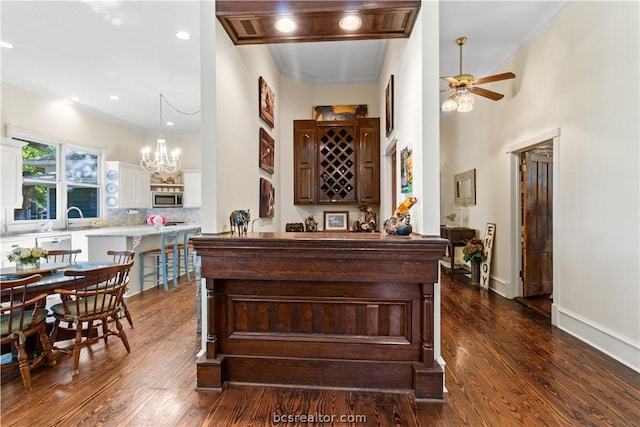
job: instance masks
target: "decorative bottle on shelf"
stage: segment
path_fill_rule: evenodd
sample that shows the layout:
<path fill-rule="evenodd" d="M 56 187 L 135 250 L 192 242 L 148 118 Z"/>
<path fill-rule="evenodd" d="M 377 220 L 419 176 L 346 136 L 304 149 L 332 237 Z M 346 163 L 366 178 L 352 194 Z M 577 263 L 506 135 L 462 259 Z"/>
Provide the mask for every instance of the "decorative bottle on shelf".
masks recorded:
<path fill-rule="evenodd" d="M 398 206 L 394 212 L 394 217 L 399 218 L 401 218 L 408 214 L 410 208 L 416 204 L 417 202 L 417 198 L 412 196 L 411 196 L 407 198 Z"/>

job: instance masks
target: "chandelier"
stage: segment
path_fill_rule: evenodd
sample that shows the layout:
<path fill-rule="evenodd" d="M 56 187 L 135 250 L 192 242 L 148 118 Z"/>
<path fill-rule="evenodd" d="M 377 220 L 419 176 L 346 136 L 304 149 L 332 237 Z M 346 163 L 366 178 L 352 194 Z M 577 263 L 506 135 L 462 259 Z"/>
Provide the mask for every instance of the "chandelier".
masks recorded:
<path fill-rule="evenodd" d="M 174 108 L 165 98 L 161 92 L 160 95 L 160 135 L 157 141 L 155 152 L 152 153 L 150 147 L 144 147 L 141 151 L 142 158 L 140 164 L 145 171 L 152 173 L 173 173 L 179 170 L 181 165 L 180 154 L 180 149 L 174 149 L 169 155 L 166 144 L 166 141 L 162 135 L 163 119 L 162 111 L 163 104 L 163 100 L 175 110 L 183 114 L 197 114 L 199 111 L 195 113 L 184 113 Z"/>

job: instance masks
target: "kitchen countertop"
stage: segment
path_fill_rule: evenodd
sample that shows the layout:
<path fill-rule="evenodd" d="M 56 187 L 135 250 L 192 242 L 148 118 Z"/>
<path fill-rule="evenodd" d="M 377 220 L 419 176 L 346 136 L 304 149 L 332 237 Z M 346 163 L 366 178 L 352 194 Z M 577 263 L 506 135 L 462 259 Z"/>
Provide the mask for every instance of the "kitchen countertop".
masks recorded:
<path fill-rule="evenodd" d="M 175 231 L 179 232 L 200 227 L 200 224 L 183 224 L 185 225 L 165 226 L 160 229 L 150 225 L 131 226 L 121 227 L 107 227 L 100 229 L 94 229 L 91 233 L 87 233 L 87 237 L 132 237 L 149 235 L 160 234 L 164 232 Z"/>
<path fill-rule="evenodd" d="M 156 229 L 152 226 L 148 225 L 120 226 L 112 227 L 88 227 L 72 228 L 68 230 L 60 230 L 14 233 L 4 233 L 0 236 L 2 239 L 25 238 L 32 238 L 64 235 L 74 233 L 84 232 L 86 236 L 125 236 L 130 237 L 142 235 L 147 235 L 158 234 L 164 231 L 172 231 L 170 230 L 183 231 L 187 229 L 200 227 L 200 224 L 183 224 L 185 225 L 165 226 L 162 231 Z"/>

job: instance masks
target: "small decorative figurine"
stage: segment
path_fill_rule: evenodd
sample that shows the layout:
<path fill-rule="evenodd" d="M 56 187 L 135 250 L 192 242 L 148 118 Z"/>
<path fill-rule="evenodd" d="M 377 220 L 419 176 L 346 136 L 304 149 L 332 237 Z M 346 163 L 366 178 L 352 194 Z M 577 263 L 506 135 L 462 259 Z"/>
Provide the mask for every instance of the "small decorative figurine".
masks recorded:
<path fill-rule="evenodd" d="M 417 198 L 411 196 L 403 201 L 403 203 L 396 208 L 393 216 L 385 221 L 384 228 L 387 234 L 396 235 L 409 235 L 412 231 L 412 227 L 410 223 L 410 218 L 409 209 L 417 203 Z"/>
<path fill-rule="evenodd" d="M 376 214 L 373 208 L 362 205 L 360 207 L 359 205 L 360 213 L 357 220 L 353 223 L 352 227 L 352 231 L 357 232 L 370 232 L 372 233 L 376 231 Z"/>
<path fill-rule="evenodd" d="M 231 213 L 230 218 L 230 227 L 232 236 L 234 235 L 234 231 L 237 230 L 239 236 L 247 234 L 247 230 L 250 220 L 250 209 L 245 210 L 235 210 Z"/>
<path fill-rule="evenodd" d="M 305 223 L 305 231 L 308 232 L 316 232 L 318 224 L 315 220 L 312 215 L 311 215 L 306 218 Z"/>

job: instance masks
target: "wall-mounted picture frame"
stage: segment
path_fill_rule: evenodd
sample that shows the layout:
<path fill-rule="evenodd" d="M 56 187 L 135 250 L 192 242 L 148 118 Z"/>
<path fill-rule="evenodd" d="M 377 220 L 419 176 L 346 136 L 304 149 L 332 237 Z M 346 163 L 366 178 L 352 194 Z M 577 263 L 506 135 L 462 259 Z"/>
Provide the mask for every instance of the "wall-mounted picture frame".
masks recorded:
<path fill-rule="evenodd" d="M 274 161 L 275 157 L 274 153 L 275 147 L 275 140 L 271 136 L 265 129 L 261 127 L 259 133 L 259 167 L 264 170 L 272 174 L 274 173 Z"/>
<path fill-rule="evenodd" d="M 343 105 L 321 106 L 312 106 L 312 119 L 319 121 L 351 120 L 359 118 L 364 118 L 368 117 L 368 105 L 364 104 L 358 105 Z"/>
<path fill-rule="evenodd" d="M 348 211 L 324 211 L 324 231 L 348 231 L 349 227 L 348 223 L 349 221 L 349 215 Z"/>
<path fill-rule="evenodd" d="M 401 193 L 411 193 L 413 190 L 413 170 L 412 147 L 408 145 L 401 149 L 400 160 L 401 174 Z"/>
<path fill-rule="evenodd" d="M 456 206 L 469 206 L 476 205 L 476 169 L 470 170 L 454 175 L 454 198 Z"/>
<path fill-rule="evenodd" d="M 272 129 L 274 128 L 275 120 L 275 96 L 273 92 L 265 80 L 261 75 L 259 78 L 259 115 L 262 120 Z"/>
<path fill-rule="evenodd" d="M 389 137 L 394 129 L 394 75 L 392 74 L 389 79 L 385 92 L 385 114 L 386 132 L 386 136 Z"/>
<path fill-rule="evenodd" d="M 275 189 L 270 181 L 264 178 L 260 178 L 260 192 L 259 215 L 260 218 L 273 218 L 275 213 Z"/>

